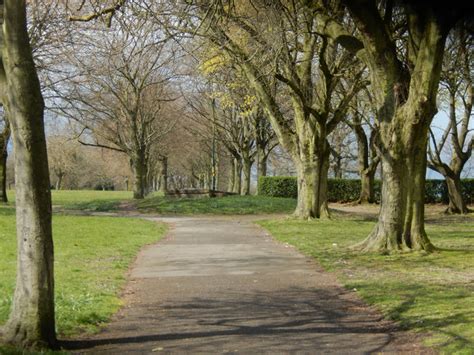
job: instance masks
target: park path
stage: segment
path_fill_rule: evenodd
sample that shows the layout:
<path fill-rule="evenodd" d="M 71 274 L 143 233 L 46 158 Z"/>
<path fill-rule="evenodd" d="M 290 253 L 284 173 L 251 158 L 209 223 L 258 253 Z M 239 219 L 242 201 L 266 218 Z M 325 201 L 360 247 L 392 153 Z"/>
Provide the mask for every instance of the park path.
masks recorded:
<path fill-rule="evenodd" d="M 424 351 L 405 334 L 397 332 L 392 323 L 381 320 L 380 314 L 363 304 L 352 291 L 344 290 L 331 274 L 326 273 L 314 262 L 287 245 L 277 243 L 263 230 L 244 217 L 211 217 L 195 218 L 181 217 L 154 219 L 170 223 L 171 229 L 166 239 L 142 250 L 130 272 L 130 281 L 125 291 L 125 305 L 102 332 L 90 338 L 69 342 L 67 347 L 75 353 L 111 354 L 142 353 L 184 353 L 195 354 L 236 353 L 247 354 L 306 353 L 310 354 L 333 353 L 348 354 L 385 352 L 394 353 L 419 353 Z"/>

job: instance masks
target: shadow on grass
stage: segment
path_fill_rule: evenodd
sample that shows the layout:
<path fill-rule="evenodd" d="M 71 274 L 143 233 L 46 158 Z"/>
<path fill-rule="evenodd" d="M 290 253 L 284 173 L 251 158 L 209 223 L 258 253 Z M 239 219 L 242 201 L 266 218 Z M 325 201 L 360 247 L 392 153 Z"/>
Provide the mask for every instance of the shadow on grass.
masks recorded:
<path fill-rule="evenodd" d="M 0 205 L 0 216 L 14 216 L 15 214 L 15 210 L 14 206 L 4 205 Z"/>

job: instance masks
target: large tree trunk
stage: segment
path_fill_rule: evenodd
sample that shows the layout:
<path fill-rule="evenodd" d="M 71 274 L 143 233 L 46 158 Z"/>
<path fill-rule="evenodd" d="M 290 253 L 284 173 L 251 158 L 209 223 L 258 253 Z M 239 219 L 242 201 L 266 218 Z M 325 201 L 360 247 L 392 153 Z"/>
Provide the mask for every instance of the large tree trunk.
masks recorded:
<path fill-rule="evenodd" d="M 243 161 L 243 183 L 241 189 L 241 195 L 250 195 L 251 174 L 251 169 L 253 164 L 252 160 L 248 158 L 244 158 Z"/>
<path fill-rule="evenodd" d="M 329 161 L 329 150 L 326 143 L 326 148 L 319 151 L 314 160 L 310 162 L 304 161 L 298 161 L 294 159 L 297 171 L 298 187 L 298 196 L 297 207 L 294 214 L 297 218 L 306 219 L 329 217 L 329 213 L 327 197 Z"/>
<path fill-rule="evenodd" d="M 8 117 L 10 118 L 15 155 L 17 250 L 17 278 L 11 313 L 4 330 L 5 342 L 24 348 L 39 347 L 52 347 L 56 344 L 54 301 L 54 281 L 53 270 L 54 262 L 51 223 L 51 195 L 43 117 L 44 105 L 39 82 L 33 60 L 26 25 L 26 5 L 24 0 L 5 0 L 4 5 L 3 43 L 2 58 L 3 66 L 0 80 L 2 89 L 6 89 L 6 105 Z"/>
<path fill-rule="evenodd" d="M 434 247 L 429 240 L 424 229 L 424 192 L 426 168 L 426 147 L 428 126 L 418 128 L 415 134 L 411 135 L 410 140 L 404 144 L 395 140 L 391 142 L 391 149 L 387 149 L 381 152 L 382 174 L 383 185 L 382 183 L 381 207 L 377 223 L 368 238 L 356 247 L 364 251 L 375 251 L 388 253 L 393 251 L 416 250 L 433 251 Z"/>
<path fill-rule="evenodd" d="M 446 212 L 452 214 L 464 214 L 470 212 L 462 196 L 462 189 L 461 180 L 459 175 L 453 175 L 451 176 L 445 176 L 445 178 L 448 190 L 449 204 Z"/>
<path fill-rule="evenodd" d="M 407 250 L 417 250 L 432 251 L 434 247 L 429 240 L 424 229 L 424 205 L 427 141 L 429 127 L 436 112 L 436 99 L 439 83 L 445 40 L 455 12 L 439 12 L 440 8 L 429 2 L 407 3 L 403 10 L 407 12 L 407 22 L 409 37 L 409 44 L 402 62 L 394 40 L 386 31 L 386 27 L 374 2 L 368 2 L 351 0 L 344 2 L 354 18 L 356 25 L 363 34 L 362 40 L 365 52 L 362 58 L 367 64 L 370 70 L 372 91 L 377 108 L 377 118 L 379 130 L 379 144 L 383 183 L 382 187 L 381 208 L 377 224 L 366 240 L 359 245 L 365 251 L 389 252 Z"/>
<path fill-rule="evenodd" d="M 242 161 L 239 159 L 234 159 L 234 188 L 233 192 L 239 194 L 240 194 L 241 190 L 242 182 Z"/>

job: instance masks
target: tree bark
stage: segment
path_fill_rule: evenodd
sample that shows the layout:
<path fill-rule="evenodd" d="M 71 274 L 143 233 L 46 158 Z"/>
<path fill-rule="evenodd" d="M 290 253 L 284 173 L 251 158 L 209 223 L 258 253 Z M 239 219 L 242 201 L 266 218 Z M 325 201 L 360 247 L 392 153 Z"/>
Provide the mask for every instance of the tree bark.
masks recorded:
<path fill-rule="evenodd" d="M 405 153 L 394 159 L 397 154 L 393 151 L 381 155 L 383 177 L 381 207 L 377 225 L 367 239 L 356 247 L 366 251 L 378 251 L 387 253 L 394 251 L 417 250 L 433 251 L 434 247 L 429 240 L 424 229 L 424 190 L 426 167 L 426 139 L 420 137 L 419 142 L 415 144 L 416 148 L 412 150 L 411 154 Z"/>
<path fill-rule="evenodd" d="M 243 183 L 241 189 L 241 195 L 250 195 L 251 174 L 251 170 L 253 163 L 252 159 L 247 158 L 245 158 L 241 161 L 243 161 L 243 169 L 242 167 L 243 173 Z"/>
<path fill-rule="evenodd" d="M 168 158 L 164 156 L 160 158 L 160 165 L 161 163 L 160 170 L 160 174 L 159 178 L 160 184 L 159 182 L 160 188 L 160 192 L 166 194 L 168 190 L 168 182 L 167 184 L 168 178 Z"/>
<path fill-rule="evenodd" d="M 297 218 L 306 219 L 329 217 L 329 213 L 327 197 L 329 162 L 329 149 L 326 143 L 326 148 L 319 151 L 316 153 L 322 153 L 317 155 L 313 161 L 300 161 L 296 164 L 298 184 L 298 196 L 297 207 L 294 214 Z"/>
<path fill-rule="evenodd" d="M 132 164 L 133 169 L 134 173 L 134 188 L 133 195 L 134 199 L 144 199 L 146 195 L 147 187 L 147 165 L 146 160 L 144 154 L 139 152 L 135 158 Z"/>
<path fill-rule="evenodd" d="M 377 108 L 377 118 L 379 129 L 379 153 L 382 165 L 382 185 L 381 208 L 377 224 L 366 240 L 357 246 L 364 251 L 373 251 L 386 253 L 407 250 L 422 250 L 430 252 L 435 249 L 427 237 L 424 227 L 424 198 L 428 131 L 436 110 L 436 97 L 438 89 L 445 42 L 450 25 L 449 12 L 442 13 L 430 3 L 406 3 L 407 28 L 410 35 L 404 62 L 400 61 L 396 45 L 374 2 L 352 0 L 344 1 L 354 19 L 356 25 L 361 32 L 364 51 L 361 57 L 367 64 L 370 70 L 372 91 Z"/>
<path fill-rule="evenodd" d="M 446 212 L 450 214 L 464 214 L 470 212 L 462 196 L 462 190 L 461 179 L 459 175 L 455 175 L 449 176 L 448 174 L 445 178 L 448 190 L 449 202 L 448 208 L 447 208 Z"/>
<path fill-rule="evenodd" d="M 242 161 L 239 159 L 234 159 L 234 188 L 233 192 L 239 194 L 240 194 L 241 190 L 242 182 Z"/>
<path fill-rule="evenodd" d="M 371 204 L 375 202 L 375 192 L 374 187 L 375 177 L 375 173 L 376 169 L 364 169 L 361 173 L 361 190 L 358 202 L 360 204 L 370 203 Z"/>
<path fill-rule="evenodd" d="M 230 172 L 228 176 L 228 185 L 227 190 L 228 192 L 232 192 L 234 191 L 235 177 L 235 162 L 234 158 L 231 158 L 230 161 Z"/>
<path fill-rule="evenodd" d="M 54 278 L 53 273 L 54 261 L 51 222 L 51 194 L 43 116 L 44 104 L 30 46 L 26 24 L 26 5 L 24 0 L 5 0 L 3 12 L 2 65 L 1 86 L 6 96 L 7 114 L 11 123 L 12 135 L 15 152 L 17 251 L 17 278 L 11 313 L 4 330 L 4 337 L 6 342 L 22 348 L 54 347 L 56 343 L 54 301 Z"/>
<path fill-rule="evenodd" d="M 258 154 L 258 158 L 257 175 L 258 177 L 262 177 L 267 176 L 267 169 L 268 155 L 263 152 L 259 151 Z"/>

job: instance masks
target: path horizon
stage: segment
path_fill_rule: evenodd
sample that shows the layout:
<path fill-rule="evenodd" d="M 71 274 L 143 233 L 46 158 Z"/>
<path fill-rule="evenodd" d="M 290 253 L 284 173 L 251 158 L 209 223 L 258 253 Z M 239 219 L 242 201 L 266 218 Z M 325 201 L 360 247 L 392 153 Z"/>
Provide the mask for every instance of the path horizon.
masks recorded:
<path fill-rule="evenodd" d="M 333 274 L 326 272 L 312 259 L 303 255 L 290 246 L 275 241 L 267 231 L 251 222 L 259 217 L 234 216 L 216 217 L 150 217 L 146 219 L 168 223 L 171 229 L 164 240 L 144 248 L 139 254 L 129 273 L 129 280 L 123 295 L 124 305 L 107 326 L 98 334 L 63 342 L 63 348 L 77 354 L 172 353 L 212 354 L 217 353 L 338 353 L 342 354 L 391 353 L 435 353 L 429 349 L 423 348 L 413 334 L 400 331 L 394 323 L 383 319 L 381 314 L 361 301 L 354 291 L 343 288 Z"/>

